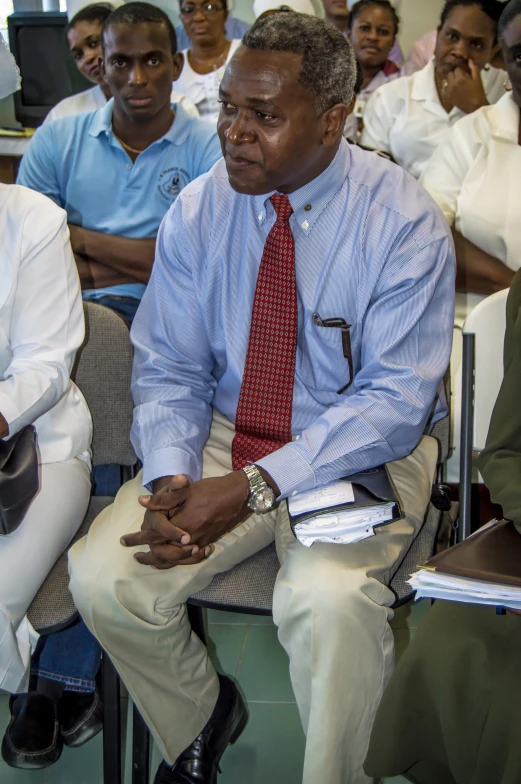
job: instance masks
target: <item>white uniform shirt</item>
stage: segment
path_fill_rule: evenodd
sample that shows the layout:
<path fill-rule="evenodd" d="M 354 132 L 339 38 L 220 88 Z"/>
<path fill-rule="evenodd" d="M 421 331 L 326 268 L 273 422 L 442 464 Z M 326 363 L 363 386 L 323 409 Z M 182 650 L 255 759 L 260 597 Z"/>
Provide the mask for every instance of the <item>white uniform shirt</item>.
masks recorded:
<path fill-rule="evenodd" d="M 421 182 L 441 208 L 449 224 L 475 245 L 516 272 L 521 266 L 521 241 L 520 218 L 521 188 L 521 147 L 518 142 L 520 111 L 509 92 L 497 104 L 485 107 L 462 119 L 451 131 L 433 156 L 423 175 Z M 468 313 L 483 297 L 471 294 L 458 295 L 458 310 L 461 317 Z"/>
<path fill-rule="evenodd" d="M 428 162 L 450 128 L 466 115 L 455 106 L 448 114 L 441 104 L 436 87 L 434 59 L 425 68 L 411 76 L 400 78 L 378 89 L 370 98 L 364 114 L 364 129 L 360 142 L 364 146 L 390 153 L 399 164 L 417 179 L 421 176 Z M 489 71 L 482 71 L 482 80 L 489 103 L 496 103 L 505 93 L 506 72 L 492 67 Z"/>
<path fill-rule="evenodd" d="M 184 66 L 180 76 L 176 83 L 178 90 L 188 97 L 197 107 L 201 119 L 215 125 L 219 115 L 220 106 L 218 102 L 219 94 L 219 87 L 227 65 L 235 52 L 241 44 L 241 40 L 235 39 L 231 43 L 226 62 L 219 68 L 207 74 L 202 75 L 195 72 L 190 65 L 188 58 L 188 49 L 183 51 L 184 57 Z"/>
<path fill-rule="evenodd" d="M 356 141 L 358 134 L 359 120 L 363 120 L 366 105 L 370 97 L 378 88 L 400 76 L 400 69 L 392 71 L 394 64 L 389 60 L 388 63 L 381 69 L 367 86 L 360 91 L 356 98 L 356 102 L 354 110 L 352 114 L 348 116 L 344 129 L 344 136 L 352 141 Z"/>
<path fill-rule="evenodd" d="M 41 463 L 64 461 L 74 457 L 88 459 L 92 434 L 91 418 L 85 400 L 69 376 L 77 350 L 83 342 L 85 329 L 79 279 L 69 241 L 66 213 L 44 196 L 21 186 L 0 184 L 0 411 L 7 421 L 11 436 L 30 423 L 36 426 Z"/>
<path fill-rule="evenodd" d="M 100 86 L 97 85 L 83 92 L 68 97 L 59 102 L 49 113 L 46 117 L 44 122 L 49 122 L 67 116 L 89 112 L 102 108 L 106 105 L 107 100 Z M 197 118 L 199 117 L 199 113 L 195 105 L 186 96 L 173 89 L 171 96 L 171 103 L 182 105 L 185 110 L 188 114 Z"/>

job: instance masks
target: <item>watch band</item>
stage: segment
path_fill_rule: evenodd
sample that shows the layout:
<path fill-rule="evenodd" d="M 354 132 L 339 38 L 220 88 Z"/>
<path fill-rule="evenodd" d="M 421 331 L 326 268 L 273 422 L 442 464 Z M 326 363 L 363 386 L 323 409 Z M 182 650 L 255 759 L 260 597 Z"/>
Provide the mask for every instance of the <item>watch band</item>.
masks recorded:
<path fill-rule="evenodd" d="M 260 490 L 268 487 L 267 483 L 266 483 L 256 465 L 249 465 L 245 467 L 244 466 L 243 470 L 246 474 L 250 484 L 251 493 L 254 494 Z"/>

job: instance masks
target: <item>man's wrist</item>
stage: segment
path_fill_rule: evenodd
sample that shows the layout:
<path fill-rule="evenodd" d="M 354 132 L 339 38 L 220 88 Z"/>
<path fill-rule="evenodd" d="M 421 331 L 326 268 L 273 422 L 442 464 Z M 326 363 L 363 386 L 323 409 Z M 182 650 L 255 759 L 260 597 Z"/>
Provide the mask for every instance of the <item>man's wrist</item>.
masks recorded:
<path fill-rule="evenodd" d="M 276 499 L 280 496 L 280 489 L 275 481 L 267 471 L 263 468 L 257 465 L 256 467 L 264 480 L 273 491 Z"/>
<path fill-rule="evenodd" d="M 164 476 L 156 479 L 152 482 L 152 489 L 153 495 L 157 493 L 165 486 L 170 484 L 170 483 L 173 478 L 173 474 L 168 476 Z"/>

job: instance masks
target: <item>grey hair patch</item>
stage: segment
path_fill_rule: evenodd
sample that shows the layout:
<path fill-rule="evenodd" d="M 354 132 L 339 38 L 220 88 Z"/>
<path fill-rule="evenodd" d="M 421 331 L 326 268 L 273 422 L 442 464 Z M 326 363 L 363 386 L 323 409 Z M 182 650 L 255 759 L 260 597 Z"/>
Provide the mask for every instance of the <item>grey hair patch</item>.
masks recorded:
<path fill-rule="evenodd" d="M 289 12 L 282 14 L 275 14 L 257 21 L 243 37 L 242 44 L 248 48 L 263 51 L 287 52 L 302 56 L 302 66 L 298 82 L 314 97 L 318 115 L 322 114 L 336 104 L 350 105 L 353 99 L 357 73 L 356 60 L 351 46 L 343 34 L 329 23 L 309 15 L 295 12 Z"/>

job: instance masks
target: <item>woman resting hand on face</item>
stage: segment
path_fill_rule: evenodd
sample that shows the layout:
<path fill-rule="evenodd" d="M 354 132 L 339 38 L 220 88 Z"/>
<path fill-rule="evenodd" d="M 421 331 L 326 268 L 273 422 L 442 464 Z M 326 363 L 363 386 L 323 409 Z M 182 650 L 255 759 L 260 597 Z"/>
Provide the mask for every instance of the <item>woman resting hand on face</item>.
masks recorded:
<path fill-rule="evenodd" d="M 505 5 L 497 0 L 447 0 L 441 15 L 434 58 L 425 68 L 411 76 L 401 78 L 379 88 L 370 98 L 364 116 L 364 129 L 361 140 L 363 146 L 391 154 L 398 163 L 417 179 L 422 175 L 430 159 L 450 128 L 465 116 L 488 104 L 496 103 L 506 92 L 504 71 L 489 66 L 497 51 L 497 25 Z"/>

